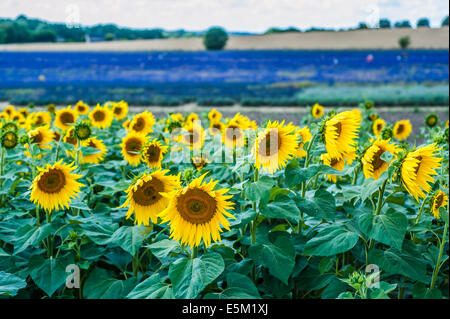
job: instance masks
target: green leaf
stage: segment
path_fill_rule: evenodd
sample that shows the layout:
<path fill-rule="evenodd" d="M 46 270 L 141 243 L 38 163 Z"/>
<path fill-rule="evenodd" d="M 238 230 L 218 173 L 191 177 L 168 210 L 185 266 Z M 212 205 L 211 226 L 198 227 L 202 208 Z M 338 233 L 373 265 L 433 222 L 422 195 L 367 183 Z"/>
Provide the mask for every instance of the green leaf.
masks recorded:
<path fill-rule="evenodd" d="M 263 203 L 263 204 L 267 203 L 270 197 L 270 191 L 274 184 L 274 180 L 267 176 L 263 176 L 256 182 L 251 182 L 244 187 L 245 192 L 245 196 L 248 200 L 257 202 L 259 204 Z"/>
<path fill-rule="evenodd" d="M 70 273 L 66 273 L 66 266 L 74 263 L 73 259 L 74 258 L 70 256 L 62 258 L 54 258 L 46 259 L 40 256 L 33 256 L 30 260 L 30 266 L 31 270 L 30 275 L 33 280 L 37 286 L 43 290 L 47 295 L 51 297 L 57 289 L 61 287 L 65 282 Z"/>
<path fill-rule="evenodd" d="M 152 227 L 136 226 L 122 226 L 114 232 L 111 238 L 110 243 L 115 244 L 119 246 L 124 250 L 134 256 L 141 246 L 143 242 L 147 237 L 150 232 L 152 231 Z"/>
<path fill-rule="evenodd" d="M 415 280 L 423 282 L 429 282 L 426 273 L 426 262 L 422 259 L 409 253 L 410 252 L 396 250 L 395 248 L 390 248 L 392 249 L 384 250 L 374 249 L 369 252 L 369 262 L 378 266 L 387 273 L 403 275 Z"/>
<path fill-rule="evenodd" d="M 1 248 L 0 249 L 0 257 L 7 257 L 11 255 L 6 252 Z"/>
<path fill-rule="evenodd" d="M 296 196 L 295 200 L 299 210 L 312 217 L 329 220 L 334 220 L 335 216 L 336 208 L 335 199 L 333 195 L 325 190 L 320 189 L 315 192 L 313 198 L 309 197 L 309 192 L 307 198 L 303 198 L 300 196 Z"/>
<path fill-rule="evenodd" d="M 353 248 L 357 243 L 359 236 L 357 233 L 349 229 L 343 224 L 332 224 L 334 225 L 329 225 L 319 231 L 317 235 L 308 241 L 305 246 L 303 252 L 305 255 L 322 256 L 333 256 L 347 251 Z"/>
<path fill-rule="evenodd" d="M 178 241 L 176 241 L 168 239 L 164 239 L 164 240 L 159 241 L 147 246 L 151 251 L 153 255 L 160 259 L 167 257 L 172 251 L 178 250 L 182 247 L 181 246 Z"/>
<path fill-rule="evenodd" d="M 83 287 L 83 296 L 88 299 L 120 299 L 125 298 L 128 294 L 133 288 L 136 284 L 136 278 L 130 278 L 126 280 L 119 280 L 115 278 L 107 271 L 103 269 L 99 268 L 95 268 L 90 274 Z"/>
<path fill-rule="evenodd" d="M 25 280 L 12 274 L 4 272 L 5 271 L 0 271 L 0 295 L 15 296 L 17 295 L 18 291 L 19 290 L 26 287 L 26 285 L 27 285 Z"/>
<path fill-rule="evenodd" d="M 441 218 L 442 216 L 443 221 L 447 224 L 449 224 L 449 214 L 447 210 L 443 207 L 440 207 L 439 210 L 439 214 Z"/>
<path fill-rule="evenodd" d="M 213 252 L 207 252 L 199 258 L 192 259 L 186 258 L 181 258 L 170 265 L 169 272 L 169 277 L 173 285 L 174 294 L 176 298 L 189 299 L 196 298 L 205 287 L 216 279 L 223 271 L 225 267 L 225 264 L 221 255 Z"/>
<path fill-rule="evenodd" d="M 367 236 L 387 245 L 392 246 L 398 249 L 401 249 L 408 225 L 408 221 L 405 215 L 390 208 L 388 211 L 377 216 L 375 216 L 371 213 L 366 213 L 361 215 L 359 221 L 359 227 Z"/>
<path fill-rule="evenodd" d="M 81 224 L 81 232 L 95 243 L 99 245 L 105 245 L 109 243 L 114 232 L 118 229 L 119 225 L 115 223 L 113 224 L 88 223 L 84 224 Z"/>
<path fill-rule="evenodd" d="M 265 243 L 252 246 L 249 249 L 249 255 L 256 263 L 268 268 L 270 274 L 277 278 L 287 285 L 288 279 L 292 272 L 295 264 L 295 250 L 293 245 L 289 238 L 285 236 L 278 236 L 274 243 Z"/>
<path fill-rule="evenodd" d="M 154 274 L 136 286 L 126 297 L 130 299 L 173 299 L 173 295 L 172 290 L 170 286 L 162 282 L 159 274 Z"/>
<path fill-rule="evenodd" d="M 23 251 L 30 246 L 36 245 L 45 238 L 51 234 L 51 224 L 46 224 L 39 227 L 32 225 L 27 224 L 18 230 L 15 235 L 17 239 L 14 245 L 14 254 L 17 254 Z"/>
<path fill-rule="evenodd" d="M 298 221 L 300 218 L 300 212 L 295 203 L 292 199 L 285 195 L 281 195 L 276 198 L 276 200 L 270 203 L 262 210 L 261 215 L 271 218 L 279 218 L 281 219 L 286 218 L 292 220 Z"/>
<path fill-rule="evenodd" d="M 416 283 L 413 287 L 412 291 L 414 300 L 415 299 L 442 299 L 442 294 L 440 290 L 436 288 L 435 288 L 431 290 L 422 283 Z"/>
<path fill-rule="evenodd" d="M 337 170 L 329 166 L 321 164 L 317 164 L 311 165 L 307 168 L 301 168 L 296 165 L 291 163 L 291 165 L 288 165 L 285 170 L 286 183 L 287 183 L 289 187 L 297 186 L 298 185 L 309 180 L 318 174 L 327 174 L 341 176 L 343 175 L 343 172 Z"/>
<path fill-rule="evenodd" d="M 384 172 L 377 181 L 372 178 L 369 178 L 365 180 L 362 186 L 361 191 L 361 198 L 362 202 L 363 202 L 370 197 L 381 187 L 384 182 L 388 177 L 388 176 L 387 172 Z"/>
<path fill-rule="evenodd" d="M 239 273 L 232 272 L 227 274 L 226 278 L 227 284 L 227 289 L 226 289 L 220 293 L 208 294 L 205 297 L 205 299 L 253 299 L 261 299 L 258 291 L 251 279 L 247 276 L 243 275 Z"/>

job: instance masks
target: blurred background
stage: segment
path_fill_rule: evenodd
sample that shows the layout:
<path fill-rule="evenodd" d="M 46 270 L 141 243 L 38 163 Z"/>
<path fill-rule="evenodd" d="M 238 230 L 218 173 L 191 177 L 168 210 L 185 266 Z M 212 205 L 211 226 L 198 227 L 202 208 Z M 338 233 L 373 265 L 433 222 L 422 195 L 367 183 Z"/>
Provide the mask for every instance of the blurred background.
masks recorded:
<path fill-rule="evenodd" d="M 354 106 L 369 100 L 381 107 L 395 119 L 413 111 L 417 113 L 434 108 L 448 119 L 449 89 L 449 3 L 441 0 L 378 0 L 368 1 L 344 0 L 304 1 L 298 0 L 169 0 L 125 1 L 51 0 L 45 1 L 3 0 L 0 15 L 0 109 L 10 104 L 36 106 L 75 104 L 79 99 L 91 104 L 124 100 L 137 110 L 148 106 L 157 113 L 175 110 L 196 110 L 208 107 L 218 107 L 235 112 L 239 110 L 261 118 L 295 115 L 315 103 L 327 106 Z"/>

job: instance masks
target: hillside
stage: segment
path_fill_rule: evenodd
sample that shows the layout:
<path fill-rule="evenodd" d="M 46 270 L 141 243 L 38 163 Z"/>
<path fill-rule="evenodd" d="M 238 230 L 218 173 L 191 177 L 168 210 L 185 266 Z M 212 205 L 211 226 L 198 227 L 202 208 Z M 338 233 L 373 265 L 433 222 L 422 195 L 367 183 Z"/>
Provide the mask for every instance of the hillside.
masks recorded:
<path fill-rule="evenodd" d="M 398 39 L 403 36 L 411 36 L 411 49 L 449 49 L 449 27 L 444 27 L 437 29 L 425 28 L 413 29 L 404 28 L 400 29 L 380 29 L 331 32 L 331 31 L 300 33 L 288 33 L 253 36 L 231 36 L 226 49 L 231 50 L 270 50 L 281 49 L 304 50 L 336 50 L 359 49 L 398 49 Z M 174 38 L 172 39 L 138 40 L 85 43 L 40 43 L 0 45 L 0 51 L 167 51 L 176 50 L 195 51 L 204 49 L 201 38 Z"/>

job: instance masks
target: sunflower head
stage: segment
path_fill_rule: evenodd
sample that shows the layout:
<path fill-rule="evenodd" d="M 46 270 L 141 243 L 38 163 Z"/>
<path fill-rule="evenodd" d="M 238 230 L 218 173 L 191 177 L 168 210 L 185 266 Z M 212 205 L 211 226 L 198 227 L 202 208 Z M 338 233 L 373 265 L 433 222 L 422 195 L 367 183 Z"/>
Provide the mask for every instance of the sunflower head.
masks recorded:
<path fill-rule="evenodd" d="M 215 136 L 222 133 L 225 129 L 225 124 L 220 121 L 212 121 L 210 122 L 209 133 L 213 136 Z"/>
<path fill-rule="evenodd" d="M 135 131 L 130 131 L 122 140 L 121 149 L 122 147 L 122 154 L 124 158 L 129 164 L 134 166 L 138 165 L 141 161 L 142 156 L 141 155 L 141 151 L 147 139 L 146 135 L 133 132 Z"/>
<path fill-rule="evenodd" d="M 371 113 L 368 115 L 368 119 L 371 121 L 375 121 L 378 117 L 379 116 L 375 113 Z"/>
<path fill-rule="evenodd" d="M 205 132 L 199 123 L 199 122 L 195 121 L 193 123 L 182 128 L 180 132 L 180 136 L 178 138 L 179 141 L 185 145 L 187 145 L 190 149 L 194 149 L 197 150 L 202 148 L 205 141 Z"/>
<path fill-rule="evenodd" d="M 77 102 L 75 106 L 75 109 L 78 114 L 85 115 L 89 114 L 89 112 L 90 108 L 88 104 L 85 103 L 81 100 Z"/>
<path fill-rule="evenodd" d="M 373 132 L 376 137 L 380 136 L 384 127 L 386 127 L 386 123 L 383 119 L 379 118 L 373 122 L 372 129 Z"/>
<path fill-rule="evenodd" d="M 17 124 L 13 121 L 6 121 L 4 125 L 2 126 L 2 130 L 5 131 L 13 131 L 17 132 L 19 128 Z"/>
<path fill-rule="evenodd" d="M 56 110 L 56 108 L 54 104 L 51 104 L 47 105 L 47 111 L 51 114 L 55 114 Z"/>
<path fill-rule="evenodd" d="M 63 142 L 76 146 L 77 146 L 78 141 L 74 133 L 74 130 L 72 126 L 65 134 L 63 140 Z"/>
<path fill-rule="evenodd" d="M 126 191 L 127 195 L 127 198 L 125 202 L 121 207 L 128 207 L 128 211 L 126 217 L 130 218 L 133 213 L 135 214 L 135 221 L 138 225 L 143 224 L 148 226 L 151 221 L 156 224 L 158 214 L 160 213 L 168 206 L 170 199 L 161 195 L 161 193 L 170 193 L 177 190 L 181 187 L 179 175 L 178 176 L 168 175 L 168 170 L 163 171 L 159 170 L 150 174 L 145 174 L 137 178 L 129 187 Z"/>
<path fill-rule="evenodd" d="M 326 153 L 321 155 L 321 159 L 324 165 L 330 166 L 331 167 L 339 171 L 343 171 L 344 168 L 346 164 L 351 165 L 356 158 L 357 157 L 356 152 L 354 149 L 352 152 L 343 154 L 338 158 L 331 157 L 330 154 Z M 340 176 L 328 174 L 329 175 L 325 175 L 325 178 L 334 183 L 336 183 L 338 179 L 342 179 L 341 178 Z"/>
<path fill-rule="evenodd" d="M 436 170 L 440 169 L 442 158 L 437 156 L 437 154 L 441 149 L 436 147 L 436 144 L 432 144 L 420 148 L 412 152 L 407 153 L 402 162 L 400 167 L 401 179 L 402 183 L 408 192 L 417 200 L 420 198 L 425 198 L 427 193 L 429 193 L 431 189 L 430 183 L 434 182 L 433 176 L 437 174 Z"/>
<path fill-rule="evenodd" d="M 23 117 L 26 118 L 28 117 L 29 113 L 28 109 L 25 107 L 21 107 L 23 108 L 18 109 L 18 113 L 22 114 Z"/>
<path fill-rule="evenodd" d="M 209 164 L 212 162 L 205 156 L 207 155 L 203 155 L 201 156 L 194 156 L 192 159 L 192 163 L 195 168 L 199 171 L 200 171 Z"/>
<path fill-rule="evenodd" d="M 306 126 L 301 129 L 298 129 L 296 132 L 297 137 L 298 135 L 298 142 L 297 157 L 302 158 L 306 156 L 306 152 L 304 149 L 304 145 L 305 143 L 310 141 L 312 137 L 310 130 L 307 126 Z"/>
<path fill-rule="evenodd" d="M 345 153 L 352 153 L 357 143 L 360 120 L 355 112 L 350 111 L 346 111 L 335 115 L 325 122 L 322 131 L 322 137 L 325 143 L 325 146 L 328 153 L 332 158 L 340 158 L 341 155 Z"/>
<path fill-rule="evenodd" d="M 170 237 L 180 242 L 184 245 L 189 245 L 190 247 L 199 246 L 202 240 L 207 248 L 210 246 L 212 241 L 216 242 L 221 240 L 220 235 L 222 231 L 221 224 L 225 229 L 229 230 L 230 224 L 226 217 L 236 218 L 228 211 L 233 209 L 234 202 L 229 201 L 233 195 L 226 195 L 229 189 L 214 190 L 218 181 L 203 182 L 206 174 L 200 177 L 195 179 L 184 189 L 162 194 L 165 198 L 170 199 L 168 207 L 159 214 L 163 223 L 168 223 L 170 226 Z"/>
<path fill-rule="evenodd" d="M 401 141 L 405 140 L 408 138 L 412 131 L 412 126 L 409 120 L 402 120 L 395 123 L 393 130 L 395 138 Z"/>
<path fill-rule="evenodd" d="M 16 112 L 10 116 L 10 120 L 15 122 L 19 122 L 24 120 L 24 118 L 22 114 L 18 112 Z"/>
<path fill-rule="evenodd" d="M 208 113 L 208 117 L 211 123 L 212 122 L 216 122 L 220 121 L 222 117 L 222 113 L 216 110 L 217 109 L 213 109 Z"/>
<path fill-rule="evenodd" d="M 365 109 L 368 110 L 372 109 L 374 106 L 374 101 L 370 100 L 367 100 L 364 104 Z"/>
<path fill-rule="evenodd" d="M 66 108 L 62 109 L 55 112 L 55 126 L 64 131 L 68 129 L 73 126 L 78 116 L 77 112 L 76 111 L 71 109 L 71 105 Z"/>
<path fill-rule="evenodd" d="M 76 123 L 74 127 L 74 133 L 75 137 L 82 141 L 88 139 L 91 135 L 92 132 L 89 123 L 85 121 L 80 121 Z"/>
<path fill-rule="evenodd" d="M 17 131 L 9 130 L 11 131 L 6 131 L 2 130 L 1 141 L 1 145 L 6 149 L 12 149 L 16 147 L 19 141 L 19 138 L 16 132 Z"/>
<path fill-rule="evenodd" d="M 381 158 L 384 153 L 388 152 L 394 156 L 398 153 L 399 150 L 395 144 L 390 144 L 389 140 L 379 139 L 374 141 L 372 145 L 365 151 L 364 155 L 361 160 L 363 167 L 363 171 L 366 178 L 372 178 L 376 180 L 380 178 L 381 174 L 387 171 L 389 163 Z"/>
<path fill-rule="evenodd" d="M 116 119 L 117 120 L 121 120 L 127 116 L 128 112 L 128 103 L 124 101 L 119 101 L 121 102 L 114 103 L 112 107 L 112 111 L 114 116 Z"/>
<path fill-rule="evenodd" d="M 138 133 L 145 134 L 145 135 L 153 131 L 153 126 L 155 123 L 155 119 L 152 113 L 151 113 L 147 111 L 142 112 L 142 113 L 135 115 L 129 126 L 129 130 Z"/>
<path fill-rule="evenodd" d="M 317 103 L 315 104 L 314 104 L 311 110 L 311 114 L 314 118 L 318 119 L 322 117 L 324 113 L 324 109 L 323 106 L 322 106 Z"/>
<path fill-rule="evenodd" d="M 437 125 L 439 120 L 437 114 L 433 113 L 429 113 L 425 118 L 425 124 L 429 127 L 435 127 Z"/>
<path fill-rule="evenodd" d="M 12 105 L 8 105 L 4 110 L 3 112 L 7 114 L 9 116 L 10 116 L 16 111 L 14 106 Z"/>
<path fill-rule="evenodd" d="M 51 146 L 47 144 L 53 141 L 53 139 L 54 133 L 50 130 L 48 125 L 44 126 L 40 126 L 33 130 L 28 133 L 30 142 L 32 144 L 38 144 L 39 147 L 43 149 L 47 149 L 51 148 Z"/>
<path fill-rule="evenodd" d="M 445 208 L 448 204 L 448 198 L 447 194 L 440 190 L 434 194 L 434 195 L 431 200 L 431 210 L 434 216 L 438 219 L 440 219 L 439 209 L 440 207 L 444 207 Z"/>
<path fill-rule="evenodd" d="M 32 116 L 29 117 L 31 126 L 38 127 L 44 125 L 50 125 L 50 123 L 52 119 L 51 114 L 48 112 L 39 112 L 35 113 L 32 113 Z"/>
<path fill-rule="evenodd" d="M 168 148 L 167 146 L 163 146 L 156 138 L 152 141 L 146 143 L 142 149 L 142 158 L 143 160 L 149 167 L 154 168 L 159 168 L 161 167 L 161 163 L 163 159 L 164 154 L 167 152 Z"/>
<path fill-rule="evenodd" d="M 96 128 L 103 129 L 110 127 L 114 117 L 113 116 L 112 112 L 106 105 L 104 106 L 100 106 L 100 104 L 96 104 L 98 105 L 89 113 L 89 117 L 91 125 Z"/>
<path fill-rule="evenodd" d="M 297 154 L 298 146 L 298 135 L 294 132 L 299 129 L 291 124 L 285 125 L 284 122 L 280 123 L 276 121 L 274 122 L 269 121 L 265 130 L 258 135 L 253 148 L 253 152 L 255 159 L 255 165 L 257 168 L 272 174 L 277 170 L 286 166 L 287 162 Z"/>
<path fill-rule="evenodd" d="M 389 140 L 393 138 L 393 131 L 391 127 L 390 126 L 386 126 L 382 129 L 381 134 L 381 138 L 384 140 Z"/>
<path fill-rule="evenodd" d="M 245 127 L 241 124 L 243 124 L 243 122 L 239 120 L 235 121 L 236 120 L 231 120 L 224 128 L 223 130 L 222 141 L 226 147 L 233 148 L 239 148 L 244 146 L 246 142 L 245 131 L 244 133 Z"/>
<path fill-rule="evenodd" d="M 86 155 L 82 153 L 81 159 L 81 163 L 86 163 L 97 164 L 103 161 L 105 155 L 106 155 L 107 151 L 106 147 L 102 140 L 99 139 L 95 137 L 91 137 L 81 142 L 83 143 L 80 144 L 85 147 L 90 147 L 95 149 L 99 151 L 98 152 Z"/>

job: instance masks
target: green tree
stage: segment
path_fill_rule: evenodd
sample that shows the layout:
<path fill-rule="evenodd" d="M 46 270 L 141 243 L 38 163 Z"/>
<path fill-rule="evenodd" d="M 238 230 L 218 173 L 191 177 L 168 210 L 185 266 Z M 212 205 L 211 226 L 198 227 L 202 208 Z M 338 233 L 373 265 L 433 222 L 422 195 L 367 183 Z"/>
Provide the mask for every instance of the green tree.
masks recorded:
<path fill-rule="evenodd" d="M 417 23 L 417 27 L 430 27 L 430 23 L 429 19 L 425 18 L 420 18 L 422 19 L 419 19 Z"/>
<path fill-rule="evenodd" d="M 398 42 L 400 47 L 403 49 L 407 49 L 410 45 L 411 44 L 411 40 L 409 36 L 404 36 L 400 38 Z"/>
<path fill-rule="evenodd" d="M 32 35 L 32 41 L 35 42 L 56 42 L 57 40 L 57 36 L 55 32 L 51 30 L 39 30 L 41 31 L 34 32 Z"/>
<path fill-rule="evenodd" d="M 219 27 L 211 27 L 206 33 L 204 37 L 203 42 L 204 45 L 207 50 L 221 50 L 225 47 L 228 40 L 228 36 L 225 30 Z"/>
<path fill-rule="evenodd" d="M 449 26 L 449 16 L 447 16 L 447 18 L 446 16 L 442 22 L 442 26 L 444 27 L 445 26 Z"/>
<path fill-rule="evenodd" d="M 106 33 L 104 37 L 104 40 L 107 41 L 111 41 L 115 40 L 115 35 L 112 33 Z"/>
<path fill-rule="evenodd" d="M 6 41 L 6 37 L 7 35 L 5 30 L 0 26 L 0 43 L 5 43 Z"/>
<path fill-rule="evenodd" d="M 403 20 L 405 21 L 400 21 L 395 23 L 395 28 L 410 28 L 412 27 L 410 22 L 407 20 Z"/>
<path fill-rule="evenodd" d="M 379 22 L 379 27 L 384 29 L 388 29 L 391 28 L 391 24 L 390 20 L 383 18 L 385 19 L 380 19 Z"/>

